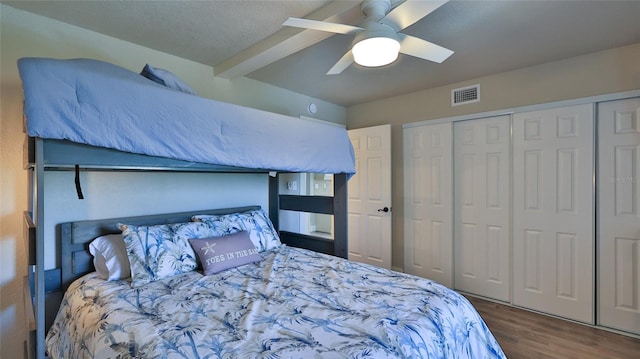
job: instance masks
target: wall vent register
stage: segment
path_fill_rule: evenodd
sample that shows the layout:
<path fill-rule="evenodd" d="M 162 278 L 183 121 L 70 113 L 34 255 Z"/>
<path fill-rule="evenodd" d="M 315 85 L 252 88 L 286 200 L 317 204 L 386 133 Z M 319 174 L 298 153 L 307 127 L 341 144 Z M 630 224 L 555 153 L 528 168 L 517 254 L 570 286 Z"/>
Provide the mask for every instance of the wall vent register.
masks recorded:
<path fill-rule="evenodd" d="M 452 106 L 454 106 L 478 102 L 480 101 L 480 84 L 470 86 L 451 90 L 451 102 Z"/>

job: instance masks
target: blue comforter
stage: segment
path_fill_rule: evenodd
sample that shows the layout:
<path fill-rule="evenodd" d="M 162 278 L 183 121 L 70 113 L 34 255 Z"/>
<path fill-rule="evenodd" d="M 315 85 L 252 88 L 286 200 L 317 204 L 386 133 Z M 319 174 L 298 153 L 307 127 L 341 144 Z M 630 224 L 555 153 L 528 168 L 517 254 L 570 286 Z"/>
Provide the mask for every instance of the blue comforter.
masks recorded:
<path fill-rule="evenodd" d="M 261 253 L 264 260 L 208 276 L 190 272 L 133 289 L 127 281 L 104 282 L 91 273 L 73 283 L 66 293 L 56 319 L 47 337 L 48 354 L 53 358 L 284 358 L 505 358 L 503 352 L 477 312 L 464 297 L 434 282 L 420 278 L 301 249 L 283 246 Z"/>
<path fill-rule="evenodd" d="M 355 170 L 354 153 L 345 128 L 267 112 L 212 100 L 170 89 L 129 70 L 101 61 L 86 59 L 63 60 L 40 58 L 22 58 L 17 62 L 24 89 L 26 126 L 29 136 L 70 141 L 128 152 L 203 163 L 249 168 L 297 172 L 342 173 L 353 174 Z"/>

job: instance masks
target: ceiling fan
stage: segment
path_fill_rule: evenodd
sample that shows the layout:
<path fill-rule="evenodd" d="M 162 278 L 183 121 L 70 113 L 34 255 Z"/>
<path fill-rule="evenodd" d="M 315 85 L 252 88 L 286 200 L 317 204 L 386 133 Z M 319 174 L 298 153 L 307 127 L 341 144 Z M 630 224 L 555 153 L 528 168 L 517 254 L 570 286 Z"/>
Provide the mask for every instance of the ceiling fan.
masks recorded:
<path fill-rule="evenodd" d="M 352 47 L 327 73 L 328 75 L 340 73 L 354 62 L 367 67 L 375 67 L 387 65 L 396 60 L 399 52 L 405 54 L 435 62 L 440 63 L 452 55 L 453 51 L 419 38 L 403 34 L 399 32 L 418 21 L 448 1 L 407 0 L 392 8 L 392 0 L 366 0 L 361 4 L 361 9 L 365 17 L 361 27 L 344 24 L 298 18 L 289 18 L 282 25 L 349 35 L 355 35 Z"/>

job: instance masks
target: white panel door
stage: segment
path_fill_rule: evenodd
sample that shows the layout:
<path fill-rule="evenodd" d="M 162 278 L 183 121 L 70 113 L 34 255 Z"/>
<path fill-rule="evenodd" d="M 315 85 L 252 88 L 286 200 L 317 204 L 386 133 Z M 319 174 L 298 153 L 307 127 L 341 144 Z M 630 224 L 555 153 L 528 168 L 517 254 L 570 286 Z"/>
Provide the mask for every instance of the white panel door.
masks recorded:
<path fill-rule="evenodd" d="M 356 173 L 348 182 L 348 259 L 356 261 L 371 264 L 389 269 L 391 265 L 391 177 L 391 125 L 381 125 L 372 127 L 349 130 L 348 133 L 354 148 L 356 163 Z"/>
<path fill-rule="evenodd" d="M 599 190 L 598 231 L 598 307 L 599 311 L 598 324 L 617 329 L 640 334 L 640 98 L 599 103 L 598 121 L 599 147 L 598 186 Z"/>
<path fill-rule="evenodd" d="M 510 116 L 505 116 L 482 119 L 454 122 L 454 232 L 455 288 L 467 292 L 507 302 L 510 301 L 511 268 L 510 223 L 510 158 L 511 154 L 510 135 Z"/>
<path fill-rule="evenodd" d="M 404 217 L 404 268 L 405 272 L 431 279 L 449 287 L 453 287 L 452 248 L 452 158 L 452 127 L 451 123 L 404 128 Z"/>
<path fill-rule="evenodd" d="M 594 255 L 593 136 L 593 104 L 514 114 L 513 121 L 513 304 L 588 323 L 594 323 Z"/>

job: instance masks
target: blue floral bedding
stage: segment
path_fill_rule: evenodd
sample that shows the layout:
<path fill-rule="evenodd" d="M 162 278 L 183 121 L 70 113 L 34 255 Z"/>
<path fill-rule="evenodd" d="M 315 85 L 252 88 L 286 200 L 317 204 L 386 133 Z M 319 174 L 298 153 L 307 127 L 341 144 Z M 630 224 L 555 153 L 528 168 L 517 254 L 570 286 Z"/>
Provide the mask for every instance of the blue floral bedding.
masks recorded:
<path fill-rule="evenodd" d="M 506 358 L 500 347 L 474 308 L 464 297 L 434 282 L 420 278 L 301 249 L 282 246 L 261 253 L 262 261 L 245 265 L 208 276 L 192 271 L 134 288 L 126 281 L 107 282 L 90 273 L 73 283 L 65 295 L 56 319 L 47 336 L 48 355 L 53 358 L 341 358 Z"/>

